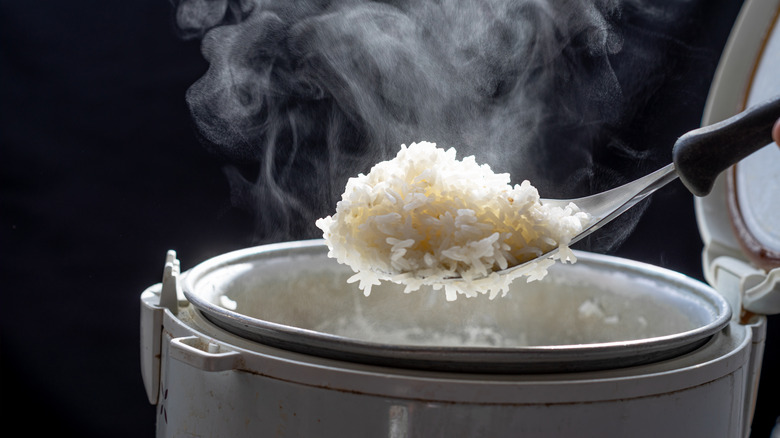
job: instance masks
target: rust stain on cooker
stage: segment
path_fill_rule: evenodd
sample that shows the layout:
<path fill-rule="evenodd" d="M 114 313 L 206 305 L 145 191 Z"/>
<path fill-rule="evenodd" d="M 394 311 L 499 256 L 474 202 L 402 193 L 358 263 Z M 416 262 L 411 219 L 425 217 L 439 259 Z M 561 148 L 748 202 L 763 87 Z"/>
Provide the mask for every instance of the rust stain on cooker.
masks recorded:
<path fill-rule="evenodd" d="M 780 253 L 764 247 L 760 240 L 755 237 L 746 224 L 742 211 L 739 204 L 739 198 L 737 194 L 736 166 L 732 166 L 727 175 L 726 181 L 727 189 L 727 206 L 728 206 L 730 222 L 739 244 L 748 259 L 758 267 L 767 271 L 775 268 L 780 267 Z"/>
<path fill-rule="evenodd" d="M 742 325 L 747 325 L 755 323 L 755 319 L 758 315 L 754 313 L 744 309 L 742 309 L 740 313 L 740 318 L 739 323 Z"/>

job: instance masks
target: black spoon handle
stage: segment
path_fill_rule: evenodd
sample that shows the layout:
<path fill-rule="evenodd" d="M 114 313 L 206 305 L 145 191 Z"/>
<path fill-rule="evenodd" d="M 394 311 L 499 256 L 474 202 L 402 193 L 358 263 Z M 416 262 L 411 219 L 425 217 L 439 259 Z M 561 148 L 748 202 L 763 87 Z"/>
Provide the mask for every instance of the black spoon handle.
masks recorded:
<path fill-rule="evenodd" d="M 773 125 L 780 117 L 780 95 L 769 100 L 749 108 L 742 112 L 723 121 L 688 132 L 677 140 L 673 149 L 673 158 L 676 170 L 681 180 L 691 193 L 697 196 L 705 196 L 710 192 L 718 175 L 724 170 L 756 151 L 773 142 L 771 132 Z"/>

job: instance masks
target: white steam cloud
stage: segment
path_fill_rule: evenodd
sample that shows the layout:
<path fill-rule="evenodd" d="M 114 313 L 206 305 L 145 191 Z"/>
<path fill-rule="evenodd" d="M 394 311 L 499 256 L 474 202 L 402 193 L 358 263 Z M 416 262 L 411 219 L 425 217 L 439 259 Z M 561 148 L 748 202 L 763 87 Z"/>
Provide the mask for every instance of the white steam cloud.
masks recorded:
<path fill-rule="evenodd" d="M 597 169 L 593 162 L 594 137 L 602 125 L 616 122 L 626 102 L 610 58 L 621 50 L 624 41 L 616 28 L 624 6 L 613 0 L 532 0 L 346 1 L 181 0 L 176 2 L 176 21 L 184 36 L 202 38 L 202 51 L 211 68 L 189 91 L 186 98 L 202 135 L 217 152 L 241 164 L 228 170 L 234 203 L 256 214 L 258 240 L 279 240 L 318 237 L 314 219 L 331 214 L 348 178 L 395 154 L 401 144 L 427 140 L 458 149 L 459 157 L 474 155 L 498 172 L 510 172 L 516 184 L 528 178 L 545 197 L 569 197 L 607 188 L 628 178 L 615 169 Z M 601 246 L 616 245 L 626 233 L 611 235 Z M 629 230 L 638 215 L 624 221 Z"/>

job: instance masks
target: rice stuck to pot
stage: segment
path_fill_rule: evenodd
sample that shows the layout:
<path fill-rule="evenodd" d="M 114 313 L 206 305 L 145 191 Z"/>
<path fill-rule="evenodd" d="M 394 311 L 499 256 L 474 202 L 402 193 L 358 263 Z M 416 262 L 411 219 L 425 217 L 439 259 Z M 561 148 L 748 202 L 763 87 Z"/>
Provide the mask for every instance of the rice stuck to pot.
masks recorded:
<path fill-rule="evenodd" d="M 358 282 L 365 295 L 369 295 L 372 287 L 384 280 L 404 284 L 406 294 L 428 284 L 436 290 L 444 289 L 448 301 L 455 300 L 459 293 L 469 297 L 487 293 L 492 300 L 499 294 L 505 295 L 512 281 L 524 275 L 530 281 L 542 279 L 556 259 L 572 263 L 577 259 L 567 245 L 589 222 L 590 216 L 571 203 L 564 208 L 541 205 L 537 190 L 527 181 L 511 187 L 509 174 L 494 174 L 489 166 L 477 164 L 473 155 L 457 161 L 455 149 L 444 150 L 429 142 L 403 145 L 395 158 L 376 164 L 368 174 L 350 178 L 334 215 L 316 220 L 329 249 L 328 256 L 351 267 L 355 273 L 348 282 Z M 550 257 L 500 275 L 495 271 L 522 264 L 556 248 L 557 252 Z"/>

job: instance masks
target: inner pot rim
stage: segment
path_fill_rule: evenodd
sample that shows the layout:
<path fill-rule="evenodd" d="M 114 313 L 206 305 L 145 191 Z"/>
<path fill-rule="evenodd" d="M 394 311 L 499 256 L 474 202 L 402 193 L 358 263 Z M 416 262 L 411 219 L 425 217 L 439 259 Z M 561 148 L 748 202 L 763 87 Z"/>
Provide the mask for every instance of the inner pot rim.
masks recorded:
<path fill-rule="evenodd" d="M 633 272 L 662 278 L 667 283 L 693 292 L 712 306 L 715 316 L 709 323 L 693 329 L 673 334 L 639 339 L 581 344 L 520 346 L 514 347 L 399 345 L 355 339 L 250 317 L 214 304 L 196 294 L 198 282 L 209 274 L 222 268 L 265 258 L 269 259 L 299 254 L 314 255 L 328 252 L 323 239 L 313 239 L 263 245 L 229 252 L 204 261 L 181 275 L 184 296 L 210 322 L 241 337 L 270 346 L 321 357 L 376 365 L 428 370 L 487 373 L 539 373 L 585 371 L 633 366 L 668 359 L 694 350 L 705 344 L 729 323 L 732 313 L 730 306 L 722 296 L 707 285 L 677 272 L 640 262 L 606 255 L 575 251 L 580 263 L 598 266 L 620 267 Z"/>

